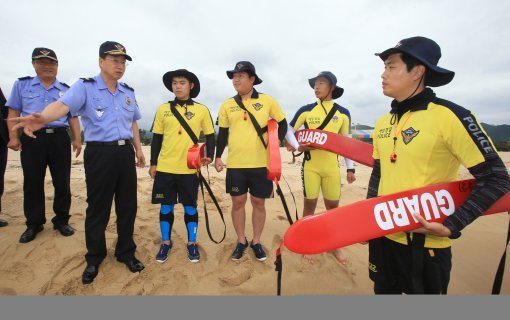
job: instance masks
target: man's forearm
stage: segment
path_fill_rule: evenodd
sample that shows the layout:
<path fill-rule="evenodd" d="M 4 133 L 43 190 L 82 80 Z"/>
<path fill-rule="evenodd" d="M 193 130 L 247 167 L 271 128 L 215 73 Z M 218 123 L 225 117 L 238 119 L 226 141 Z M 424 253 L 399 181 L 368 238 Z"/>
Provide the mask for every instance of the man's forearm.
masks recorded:
<path fill-rule="evenodd" d="M 136 121 L 133 121 L 132 123 L 133 137 L 133 143 L 136 152 L 140 152 L 141 150 L 141 143 L 139 129 Z"/>
<path fill-rule="evenodd" d="M 63 103 L 59 101 L 55 101 L 47 106 L 41 113 L 43 117 L 44 123 L 48 123 L 54 121 L 63 117 L 68 114 L 70 110 L 68 106 Z"/>

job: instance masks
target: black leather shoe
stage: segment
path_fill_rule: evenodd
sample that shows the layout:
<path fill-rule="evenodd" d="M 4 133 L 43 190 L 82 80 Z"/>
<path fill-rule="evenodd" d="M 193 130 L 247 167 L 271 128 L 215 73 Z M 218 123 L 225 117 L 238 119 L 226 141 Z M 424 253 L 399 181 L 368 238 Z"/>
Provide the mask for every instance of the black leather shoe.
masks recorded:
<path fill-rule="evenodd" d="M 65 236 L 66 237 L 70 236 L 74 234 L 74 230 L 69 224 L 65 224 L 63 225 L 54 225 L 54 229 L 59 231 L 61 235 Z"/>
<path fill-rule="evenodd" d="M 0 219 L 0 227 L 4 227 L 8 225 L 8 222 L 6 220 Z"/>
<path fill-rule="evenodd" d="M 22 243 L 27 243 L 35 239 L 37 233 L 41 232 L 44 228 L 43 225 L 40 225 L 36 226 L 28 226 L 26 230 L 21 236 L 19 242 Z"/>
<path fill-rule="evenodd" d="M 140 262 L 137 258 L 133 258 L 133 259 L 127 261 L 123 261 L 123 263 L 127 266 L 130 271 L 134 273 L 139 272 L 141 272 L 145 267 L 142 262 Z"/>
<path fill-rule="evenodd" d="M 85 284 L 89 284 L 93 282 L 98 273 L 98 270 L 99 266 L 97 265 L 87 265 L 82 275 L 82 283 Z"/>

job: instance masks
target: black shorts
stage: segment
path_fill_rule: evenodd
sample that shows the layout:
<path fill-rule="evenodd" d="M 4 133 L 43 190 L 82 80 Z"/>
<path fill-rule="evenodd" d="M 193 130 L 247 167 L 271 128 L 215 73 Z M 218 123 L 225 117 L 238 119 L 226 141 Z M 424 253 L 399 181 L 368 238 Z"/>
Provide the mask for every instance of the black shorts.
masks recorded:
<path fill-rule="evenodd" d="M 231 168 L 227 169 L 226 178 L 226 192 L 233 196 L 241 196 L 249 191 L 251 195 L 260 198 L 271 198 L 273 193 L 273 185 L 272 181 L 268 180 L 266 176 L 267 174 L 267 169 L 265 168 Z"/>
<path fill-rule="evenodd" d="M 176 174 L 161 172 L 157 171 L 155 176 L 152 194 L 152 203 L 155 204 L 159 203 L 162 204 L 172 204 L 181 203 L 184 205 L 197 206 L 197 201 L 199 181 L 197 174 Z"/>
<path fill-rule="evenodd" d="M 414 287 L 417 280 L 421 284 L 424 294 L 447 294 L 447 290 L 450 278 L 450 274 L 452 266 L 452 256 L 450 247 L 446 248 L 434 249 L 421 247 L 416 254 L 418 254 L 421 262 L 421 266 L 413 265 L 413 259 L 416 259 L 416 255 L 411 256 L 412 251 L 409 245 L 404 245 L 384 237 L 369 241 L 369 269 L 370 277 L 374 282 L 374 292 L 377 294 L 398 294 L 405 293 L 410 294 L 421 293 L 415 291 Z M 421 277 L 416 277 L 416 268 L 421 268 Z"/>

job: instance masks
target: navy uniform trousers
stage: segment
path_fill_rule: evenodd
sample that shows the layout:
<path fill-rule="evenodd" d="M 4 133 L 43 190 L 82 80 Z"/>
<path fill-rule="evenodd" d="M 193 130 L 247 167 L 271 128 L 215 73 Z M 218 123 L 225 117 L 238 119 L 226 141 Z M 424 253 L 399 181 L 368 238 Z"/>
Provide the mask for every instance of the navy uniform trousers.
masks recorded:
<path fill-rule="evenodd" d="M 71 161 L 71 142 L 68 134 L 66 128 L 60 128 L 51 133 L 46 133 L 44 129 L 33 133 L 38 137 L 34 139 L 22 134 L 21 139 L 22 148 L 20 156 L 24 177 L 23 189 L 24 193 L 24 198 L 23 203 L 27 226 L 33 226 L 42 225 L 46 222 L 45 213 L 45 200 L 44 183 L 47 166 L 49 168 L 54 188 L 54 193 L 53 210 L 56 216 L 52 219 L 53 225 L 61 225 L 68 224 L 71 201 L 70 181 Z"/>
<path fill-rule="evenodd" d="M 124 262 L 134 258 L 136 247 L 133 237 L 134 225 L 137 209 L 137 180 L 134 150 L 132 144 L 120 145 L 95 145 L 91 143 L 86 146 L 84 154 L 84 162 L 87 190 L 87 200 L 88 206 L 86 210 L 85 228 L 87 252 L 85 256 L 88 265 L 99 265 L 107 255 L 105 231 L 108 224 L 113 200 L 115 200 L 116 221 L 118 240 L 115 249 L 115 255 L 118 260 Z"/>

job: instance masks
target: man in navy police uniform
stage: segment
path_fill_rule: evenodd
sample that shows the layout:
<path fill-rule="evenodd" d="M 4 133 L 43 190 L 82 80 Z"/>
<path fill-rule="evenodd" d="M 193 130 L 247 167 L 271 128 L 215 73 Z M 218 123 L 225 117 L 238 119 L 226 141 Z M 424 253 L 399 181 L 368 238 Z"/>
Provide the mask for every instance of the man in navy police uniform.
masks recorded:
<path fill-rule="evenodd" d="M 72 117 L 68 112 L 46 124 L 42 128 L 33 133 L 38 139 L 32 139 L 23 133 L 20 137 L 17 131 L 10 131 L 7 147 L 15 151 L 21 151 L 20 158 L 24 176 L 23 189 L 23 205 L 27 228 L 20 237 L 19 242 L 27 243 L 35 239 L 37 233 L 41 232 L 46 221 L 45 212 L 45 196 L 44 183 L 47 167 L 49 167 L 55 192 L 53 204 L 53 209 L 55 216 L 52 220 L 54 229 L 58 230 L 63 236 L 70 236 L 74 234 L 74 230 L 69 224 L 71 200 L 70 180 L 71 164 L 71 143 L 67 128 L 71 128 L 73 135 L 73 148 L 78 156 L 81 150 L 81 143 L 80 126 L 78 118 Z M 41 112 L 47 105 L 58 100 L 70 87 L 57 79 L 58 61 L 56 54 L 53 50 L 37 46 L 32 53 L 32 64 L 36 73 L 35 77 L 28 76 L 20 78 L 14 83 L 11 94 L 6 104 L 8 108 L 8 118 L 23 116 L 36 112 Z M 13 125 L 13 121 L 8 123 L 9 127 Z"/>
<path fill-rule="evenodd" d="M 99 268 L 107 253 L 105 232 L 109 219 L 112 202 L 115 200 L 115 205 L 118 239 L 115 250 L 116 259 L 125 264 L 131 272 L 141 272 L 145 267 L 135 256 L 136 245 L 133 239 L 134 226 L 137 210 L 137 177 L 135 164 L 141 167 L 145 166 L 145 160 L 141 147 L 137 121 L 141 116 L 135 97 L 134 89 L 119 81 L 125 73 L 127 62 L 132 60 L 122 45 L 116 42 L 108 41 L 100 45 L 99 58 L 100 74 L 92 78 L 84 78 L 77 81 L 60 100 L 50 105 L 41 113 L 19 119 L 21 123 L 14 128 L 24 126 L 24 132 L 29 135 L 46 123 L 69 112 L 73 115 L 80 115 L 84 129 L 86 145 L 84 153 L 84 163 L 87 188 L 87 199 L 88 207 L 86 211 L 85 229 L 87 252 L 85 256 L 87 264 L 82 276 L 83 285 L 92 283 L 97 275 Z"/>

